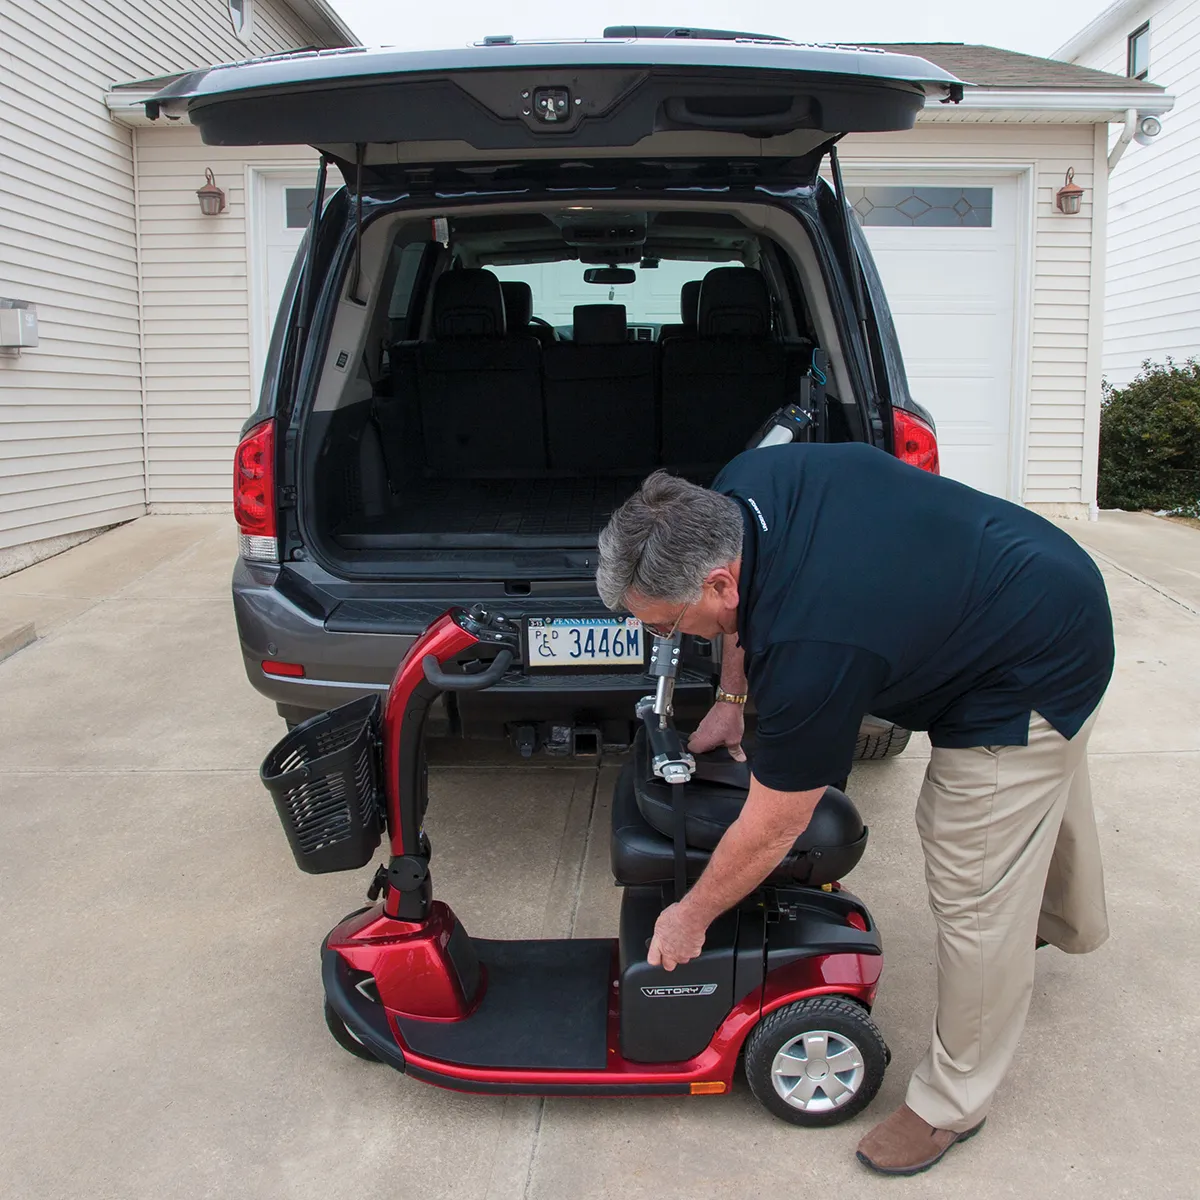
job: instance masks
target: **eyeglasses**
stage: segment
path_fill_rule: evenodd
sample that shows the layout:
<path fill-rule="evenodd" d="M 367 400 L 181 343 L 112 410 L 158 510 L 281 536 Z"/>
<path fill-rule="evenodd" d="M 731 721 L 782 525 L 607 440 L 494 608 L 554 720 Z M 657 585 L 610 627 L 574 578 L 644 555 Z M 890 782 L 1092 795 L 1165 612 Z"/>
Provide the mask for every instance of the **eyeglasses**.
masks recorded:
<path fill-rule="evenodd" d="M 688 603 L 682 608 L 672 625 L 668 628 L 648 622 L 643 622 L 644 628 L 656 637 L 667 639 L 673 638 L 683 618 L 692 605 Z"/>

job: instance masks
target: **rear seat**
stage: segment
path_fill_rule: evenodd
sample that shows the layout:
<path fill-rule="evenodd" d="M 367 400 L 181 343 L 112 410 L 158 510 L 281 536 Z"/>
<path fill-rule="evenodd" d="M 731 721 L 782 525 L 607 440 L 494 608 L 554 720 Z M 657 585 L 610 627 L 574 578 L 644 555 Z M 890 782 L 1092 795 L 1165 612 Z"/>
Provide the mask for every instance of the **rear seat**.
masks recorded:
<path fill-rule="evenodd" d="M 585 473 L 650 471 L 657 463 L 655 361 L 656 349 L 653 343 L 627 341 L 626 306 L 618 304 L 575 305 L 573 312 L 573 341 L 546 345 L 542 354 L 550 468 Z"/>
<path fill-rule="evenodd" d="M 771 298 L 762 274 L 748 267 L 716 268 L 705 276 L 700 290 L 697 338 L 671 338 L 661 347 L 662 459 L 687 471 L 708 472 L 716 470 L 742 449 L 757 427 L 784 403 L 787 393 L 787 349 L 771 337 Z"/>
<path fill-rule="evenodd" d="M 545 469 L 539 341 L 524 332 L 507 337 L 500 281 L 492 272 L 480 268 L 449 271 L 438 278 L 432 302 L 432 341 L 417 346 L 416 371 L 426 463 L 437 475 L 493 475 Z"/>
<path fill-rule="evenodd" d="M 578 305 L 574 310 L 574 340 L 545 344 L 521 329 L 505 336 L 505 306 L 499 281 L 490 270 L 455 270 L 440 276 L 433 296 L 432 341 L 399 343 L 391 349 L 393 396 L 377 398 L 375 410 L 393 488 L 415 471 L 457 477 L 551 474 L 644 474 L 661 464 L 701 478 L 716 471 L 741 450 L 758 426 L 795 392 L 812 356 L 809 343 L 784 344 L 771 338 L 771 304 L 765 280 L 756 270 L 740 268 L 714 268 L 699 285 L 698 330 L 657 343 L 629 342 L 624 305 Z"/>

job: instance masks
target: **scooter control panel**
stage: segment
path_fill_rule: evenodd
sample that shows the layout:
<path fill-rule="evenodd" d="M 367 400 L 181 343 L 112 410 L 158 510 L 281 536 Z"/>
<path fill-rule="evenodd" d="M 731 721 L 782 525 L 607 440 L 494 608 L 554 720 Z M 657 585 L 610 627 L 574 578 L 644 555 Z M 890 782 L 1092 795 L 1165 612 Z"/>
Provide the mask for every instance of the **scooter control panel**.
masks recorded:
<path fill-rule="evenodd" d="M 467 632 L 482 642 L 511 648 L 515 651 L 519 645 L 519 628 L 516 622 L 510 619 L 503 614 L 482 604 L 475 604 L 468 609 L 456 611 L 454 619 Z"/>

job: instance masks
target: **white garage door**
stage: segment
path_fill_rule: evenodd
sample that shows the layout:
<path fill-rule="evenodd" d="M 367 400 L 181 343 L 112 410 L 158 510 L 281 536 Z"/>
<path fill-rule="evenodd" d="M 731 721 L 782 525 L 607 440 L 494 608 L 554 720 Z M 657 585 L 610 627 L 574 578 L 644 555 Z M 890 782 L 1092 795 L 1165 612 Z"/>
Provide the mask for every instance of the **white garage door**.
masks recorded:
<path fill-rule="evenodd" d="M 1016 181 L 1010 178 L 956 183 L 943 177 L 916 183 L 896 176 L 869 178 L 859 174 L 848 180 L 848 198 L 859 215 L 881 275 L 898 331 L 913 397 L 933 414 L 937 427 L 943 474 L 993 494 L 1013 498 L 1011 450 L 1015 292 L 1017 272 Z"/>
<path fill-rule="evenodd" d="M 256 217 L 252 234 L 251 258 L 253 275 L 251 298 L 252 307 L 252 405 L 257 402 L 266 349 L 294 258 L 311 217 L 311 206 L 315 195 L 314 170 L 287 174 L 270 171 L 257 171 Z"/>

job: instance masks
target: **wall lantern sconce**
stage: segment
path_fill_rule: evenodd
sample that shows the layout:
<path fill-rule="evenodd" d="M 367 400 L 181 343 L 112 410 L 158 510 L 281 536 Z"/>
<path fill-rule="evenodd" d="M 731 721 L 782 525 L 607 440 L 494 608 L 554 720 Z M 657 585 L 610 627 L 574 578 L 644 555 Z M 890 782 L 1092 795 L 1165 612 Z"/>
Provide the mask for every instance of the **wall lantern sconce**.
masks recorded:
<path fill-rule="evenodd" d="M 196 191 L 202 214 L 206 216 L 216 216 L 223 212 L 226 206 L 226 199 L 224 191 L 216 185 L 213 173 L 211 169 L 206 168 L 205 173 L 206 183 Z"/>
<path fill-rule="evenodd" d="M 1065 215 L 1075 215 L 1080 212 L 1082 198 L 1084 191 L 1082 187 L 1074 183 L 1074 171 L 1073 167 L 1067 170 L 1064 186 L 1056 193 L 1056 208 Z"/>

